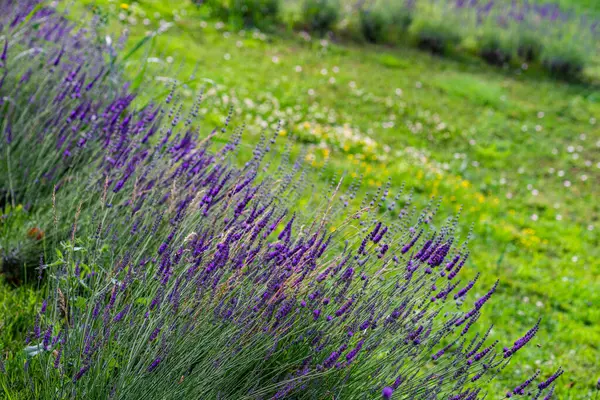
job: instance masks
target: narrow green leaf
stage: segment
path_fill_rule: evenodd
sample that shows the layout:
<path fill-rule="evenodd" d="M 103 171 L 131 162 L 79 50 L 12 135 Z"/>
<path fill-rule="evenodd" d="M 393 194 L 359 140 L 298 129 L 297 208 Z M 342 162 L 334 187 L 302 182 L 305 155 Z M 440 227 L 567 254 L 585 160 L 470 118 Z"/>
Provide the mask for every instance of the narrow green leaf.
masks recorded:
<path fill-rule="evenodd" d="M 122 58 L 121 63 L 127 60 L 132 56 L 150 40 L 154 38 L 154 34 L 150 36 L 146 36 L 136 43 L 136 45 Z"/>
<path fill-rule="evenodd" d="M 2 386 L 6 395 L 8 400 L 12 400 L 13 399 L 3 379 L 2 384 Z"/>
<path fill-rule="evenodd" d="M 140 71 L 135 78 L 132 84 L 132 89 L 133 91 L 137 91 L 137 90 L 142 83 L 147 69 L 148 59 L 149 55 L 151 54 L 154 47 L 155 41 L 155 36 L 152 36 L 152 39 L 150 43 L 150 46 L 147 53 L 145 58 L 144 59 L 142 67 Z"/>

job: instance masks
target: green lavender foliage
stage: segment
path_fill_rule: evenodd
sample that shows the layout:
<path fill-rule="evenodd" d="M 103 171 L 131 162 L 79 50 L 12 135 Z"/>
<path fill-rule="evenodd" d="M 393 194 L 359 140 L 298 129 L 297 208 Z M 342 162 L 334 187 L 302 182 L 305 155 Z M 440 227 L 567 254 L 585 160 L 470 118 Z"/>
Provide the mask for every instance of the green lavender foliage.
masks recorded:
<path fill-rule="evenodd" d="M 554 76 L 560 79 L 575 80 L 580 77 L 587 63 L 586 59 L 588 55 L 585 51 L 585 49 L 578 46 L 569 46 L 562 42 L 545 45 L 540 57 L 543 66 Z"/>
<path fill-rule="evenodd" d="M 449 54 L 461 42 L 461 36 L 456 30 L 454 23 L 441 17 L 432 20 L 421 19 L 415 20 L 410 29 L 415 39 L 416 44 L 420 49 L 425 50 L 437 55 L 442 55 Z"/>
<path fill-rule="evenodd" d="M 217 17 L 228 21 L 234 26 L 240 29 L 245 28 L 258 28 L 265 31 L 273 31 L 277 26 L 280 19 L 280 0 L 212 0 L 207 2 L 206 6 L 211 7 L 212 11 Z"/>
<path fill-rule="evenodd" d="M 381 0 L 367 5 L 365 5 L 358 10 L 360 26 L 363 38 L 368 42 L 373 43 L 379 43 L 398 44 L 405 38 L 408 28 L 412 21 L 412 8 L 404 2 L 389 1 Z"/>
<path fill-rule="evenodd" d="M 341 17 L 341 5 L 339 0 L 304 0 L 302 6 L 301 17 L 302 25 L 310 31 L 313 31 L 320 35 L 323 35 L 332 30 Z"/>

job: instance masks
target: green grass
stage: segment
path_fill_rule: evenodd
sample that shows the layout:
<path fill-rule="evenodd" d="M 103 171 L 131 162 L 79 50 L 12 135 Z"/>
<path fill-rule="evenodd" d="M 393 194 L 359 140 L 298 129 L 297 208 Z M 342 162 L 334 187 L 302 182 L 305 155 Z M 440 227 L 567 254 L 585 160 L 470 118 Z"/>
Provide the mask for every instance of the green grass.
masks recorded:
<path fill-rule="evenodd" d="M 280 119 L 287 120 L 286 135 L 296 135 L 318 167 L 329 156 L 325 179 L 338 170 L 350 176 L 364 174 L 369 191 L 391 179 L 393 193 L 403 182 L 415 191 L 416 204 L 422 206 L 433 196 L 443 197 L 441 213 L 447 215 L 462 207 L 463 238 L 472 223 L 475 237 L 466 277 L 482 271 L 478 294 L 484 293 L 497 277 L 502 280 L 497 295 L 484 310 L 480 330 L 494 322 L 493 338 L 508 346 L 529 329 L 540 315 L 544 319 L 534 345 L 519 353 L 516 360 L 491 386 L 495 398 L 539 367 L 545 377 L 562 365 L 566 371 L 556 390 L 560 399 L 589 399 L 595 389 L 600 341 L 600 262 L 599 240 L 600 122 L 600 96 L 597 88 L 559 83 L 533 73 L 524 74 L 485 66 L 482 62 L 440 59 L 406 47 L 392 50 L 384 47 L 341 45 L 301 39 L 290 34 L 267 36 L 216 29 L 214 20 L 203 28 L 198 10 L 187 1 L 165 2 L 146 0 L 126 12 L 135 14 L 136 26 L 129 26 L 132 46 L 162 19 L 174 24 L 154 40 L 151 61 L 144 64 L 146 45 L 125 62 L 128 77 L 156 90 L 138 101 L 164 97 L 164 80 L 170 77 L 189 77 L 196 66 L 196 77 L 181 94 L 190 98 L 202 84 L 207 88 L 203 133 L 223 119 L 232 104 L 235 110 L 234 125 L 247 124 L 246 143 L 250 148 L 261 131 L 260 124 L 272 126 Z M 98 0 L 94 3 L 114 19 L 120 11 L 118 3 Z M 12 321 L 12 311 L 2 309 L 4 321 Z M 3 300 L 17 296 L 22 292 L 2 294 Z M 143 26 L 144 17 L 151 25 Z"/>
<path fill-rule="evenodd" d="M 32 327 L 34 323 L 34 314 L 39 305 L 41 294 L 30 286 L 12 287 L 2 281 L 0 284 L 0 355 L 3 355 L 3 359 L 7 369 L 11 367 L 23 367 L 17 364 L 8 353 L 24 347 L 24 333 Z M 8 360 L 4 357 L 7 352 Z M 4 392 L 0 389 L 0 394 Z"/>

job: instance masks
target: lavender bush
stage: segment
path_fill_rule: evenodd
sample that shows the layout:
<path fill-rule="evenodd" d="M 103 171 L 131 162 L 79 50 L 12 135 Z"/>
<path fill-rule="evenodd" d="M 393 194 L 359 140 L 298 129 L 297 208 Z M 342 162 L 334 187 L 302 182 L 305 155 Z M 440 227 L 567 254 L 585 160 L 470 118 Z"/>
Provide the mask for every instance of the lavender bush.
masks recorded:
<path fill-rule="evenodd" d="M 514 44 L 512 41 L 512 35 L 499 35 L 497 31 L 492 30 L 490 31 L 484 31 L 480 39 L 479 52 L 480 56 L 489 64 L 499 66 L 504 66 L 509 64 L 516 54 L 514 50 L 515 48 Z M 533 51 L 527 54 L 534 55 Z"/>
<path fill-rule="evenodd" d="M 452 20 L 442 15 L 439 15 L 434 18 L 425 18 L 416 19 L 411 26 L 410 30 L 414 37 L 417 45 L 420 49 L 439 55 L 447 54 L 456 48 L 462 39 L 462 32 L 456 28 L 457 20 Z"/>
<path fill-rule="evenodd" d="M 358 10 L 360 30 L 364 39 L 369 42 L 374 43 L 397 43 L 405 36 L 408 28 L 412 21 L 413 3 L 415 1 L 409 0 L 404 2 L 390 1 L 380 1 L 358 5 Z"/>
<path fill-rule="evenodd" d="M 566 10 L 553 3 L 539 3 L 512 1 L 510 5 L 499 1 L 456 0 L 444 1 L 433 0 L 417 2 L 416 14 L 420 23 L 431 27 L 430 31 L 438 32 L 438 36 L 451 38 L 453 36 L 474 37 L 477 43 L 477 51 L 486 62 L 497 65 L 505 65 L 518 56 L 523 63 L 538 62 L 554 76 L 573 79 L 579 78 L 585 67 L 591 64 L 597 51 L 598 25 L 598 17 L 579 14 L 571 10 Z M 448 20 L 461 23 L 448 24 Z"/>
<path fill-rule="evenodd" d="M 215 15 L 220 18 L 229 21 L 235 26 L 242 28 L 258 28 L 268 31 L 273 29 L 277 25 L 280 5 L 279 0 L 211 0 L 206 3 Z"/>
<path fill-rule="evenodd" d="M 50 8 L 36 9 L 36 1 L 23 2 L 9 1 L 4 3 L 2 12 L 6 22 L 3 26 L 2 78 L 0 86 L 3 95 L 0 99 L 0 117 L 2 121 L 2 134 L 1 151 L 6 156 L 0 171 L 0 185 L 5 203 L 23 203 L 28 208 L 34 206 L 35 199 L 42 199 L 41 194 L 51 193 L 54 185 L 61 181 L 67 171 L 83 162 L 87 162 L 100 148 L 107 135 L 97 129 L 98 118 L 115 118 L 116 107 L 104 109 L 115 101 L 119 88 L 115 86 L 116 73 L 112 73 L 104 59 L 109 56 L 109 48 L 99 46 L 97 42 L 91 40 L 85 29 L 75 29 L 75 24 Z M 128 105 L 127 100 L 120 100 L 122 109 Z"/>
<path fill-rule="evenodd" d="M 129 129 L 127 124 L 118 124 L 121 114 L 131 103 L 135 96 L 121 87 L 118 69 L 114 67 L 117 49 L 105 41 L 99 41 L 94 33 L 96 20 L 84 28 L 76 28 L 76 24 L 52 8 L 40 7 L 41 3 L 36 1 L 9 1 L 2 4 L 0 79 L 0 120 L 2 161 L 0 165 L 0 205 L 6 208 L 2 226 L 4 232 L 0 246 L 3 271 L 16 282 L 23 281 L 29 271 L 39 263 L 40 242 L 50 239 L 61 240 L 69 226 L 49 228 L 59 220 L 50 215 L 51 196 L 71 178 L 70 174 L 74 169 L 84 172 L 88 165 L 106 154 L 112 144 L 132 134 L 118 129 Z M 149 116 L 144 123 L 153 122 Z"/>
<path fill-rule="evenodd" d="M 311 170 L 292 154 L 292 146 L 277 152 L 277 130 L 263 136 L 247 160 L 239 153 L 243 128 L 236 129 L 223 146 L 212 142 L 229 131 L 230 119 L 206 136 L 200 135 L 197 118 L 202 92 L 187 110 L 178 98 L 175 84 L 163 103 L 134 109 L 134 96 L 115 74 L 100 81 L 97 63 L 80 61 L 60 74 L 71 79 L 48 79 L 33 108 L 12 108 L 10 120 L 20 121 L 3 141 L 2 164 L 24 165 L 26 141 L 44 143 L 46 153 L 35 154 L 36 166 L 19 178 L 19 185 L 53 170 L 37 197 L 34 184 L 17 197 L 14 184 L 8 184 L 10 202 L 33 202 L 29 213 L 46 227 L 52 250 L 43 253 L 41 268 L 48 277 L 34 327 L 29 331 L 26 350 L 0 372 L 3 390 L 32 398 L 170 398 L 275 399 L 292 398 L 483 399 L 482 383 L 494 377 L 538 332 L 539 322 L 521 337 L 501 343 L 488 341 L 491 327 L 479 327 L 476 322 L 500 284 L 484 289 L 485 295 L 474 299 L 470 294 L 478 280 L 464 281 L 459 276 L 469 257 L 469 236 L 459 236 L 459 214 L 437 223 L 438 204 L 434 199 L 419 212 L 405 193 L 391 193 L 389 184 L 368 195 L 360 196 L 360 179 L 348 182 L 342 177 L 333 179 L 325 189 L 316 190 Z M 44 27 L 47 21 L 25 17 L 18 29 L 4 28 L 9 45 L 38 34 L 34 27 Z M 79 46 L 69 44 L 75 32 L 44 45 L 49 50 L 60 48 L 65 58 L 77 55 Z M 551 392 L 561 369 L 531 391 L 536 398 Z M 76 97 L 77 89 L 105 82 L 108 89 Z M 40 83 L 27 79 L 17 93 L 35 93 Z M 526 392 L 538 375 L 516 386 L 508 397 Z M 84 104 L 97 105 L 88 117 L 77 120 Z M 65 149 L 79 157 L 78 162 L 64 163 Z M 38 62 L 37 74 L 42 75 L 48 63 Z M 39 7 L 34 15 L 52 12 Z"/>
<path fill-rule="evenodd" d="M 302 22 L 304 27 L 309 30 L 317 33 L 323 35 L 332 30 L 334 26 L 340 18 L 341 14 L 341 4 L 339 0 L 303 0 L 302 9 Z"/>

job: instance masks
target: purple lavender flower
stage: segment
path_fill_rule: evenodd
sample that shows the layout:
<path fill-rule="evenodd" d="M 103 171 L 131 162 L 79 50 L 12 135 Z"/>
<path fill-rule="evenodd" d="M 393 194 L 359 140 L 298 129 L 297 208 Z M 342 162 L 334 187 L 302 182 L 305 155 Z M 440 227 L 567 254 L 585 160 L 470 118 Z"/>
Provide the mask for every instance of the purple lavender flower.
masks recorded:
<path fill-rule="evenodd" d="M 514 354 L 528 343 L 534 337 L 538 330 L 541 319 L 538 319 L 534 327 L 529 330 L 524 336 L 515 341 L 513 346 L 509 349 L 504 349 L 504 358 L 508 358 L 510 356 Z"/>
<path fill-rule="evenodd" d="M 377 233 L 378 234 L 372 235 L 372 239 L 373 243 L 379 243 L 383 237 L 387 232 L 389 227 L 385 226 Z"/>
<path fill-rule="evenodd" d="M 43 339 L 43 345 L 44 349 L 48 349 L 49 344 L 51 343 L 52 335 L 53 325 L 49 325 L 46 331 L 45 332 Z"/>
<path fill-rule="evenodd" d="M 339 317 L 343 315 L 352 305 L 354 302 L 354 298 L 351 298 L 338 309 L 335 313 L 336 316 Z"/>
<path fill-rule="evenodd" d="M 88 365 L 84 365 L 84 366 L 80 368 L 80 369 L 74 376 L 72 380 L 73 380 L 73 383 L 75 383 L 81 379 L 85 373 L 89 370 L 90 366 Z"/>
<path fill-rule="evenodd" d="M 40 324 L 40 314 L 37 314 L 35 319 L 34 330 L 34 336 L 36 339 L 40 337 L 41 333 Z"/>
<path fill-rule="evenodd" d="M 434 361 L 438 359 L 446 353 L 454 344 L 455 343 L 451 343 L 446 346 L 433 355 L 432 358 Z"/>
<path fill-rule="evenodd" d="M 338 359 L 342 353 L 347 347 L 346 345 L 342 345 L 336 350 L 331 353 L 325 360 L 322 365 L 323 369 L 328 369 L 334 366 Z"/>
<path fill-rule="evenodd" d="M 108 306 L 107 307 L 108 309 L 112 309 L 115 303 L 117 295 L 119 292 L 118 287 L 115 285 L 112 290 L 111 295 Z"/>
<path fill-rule="evenodd" d="M 98 317 L 100 311 L 101 305 L 101 304 L 100 300 L 98 300 L 95 305 L 92 312 L 92 318 L 95 319 Z"/>
<path fill-rule="evenodd" d="M 2 53 L 0 55 L 0 67 L 4 67 L 6 62 L 7 57 L 8 45 L 8 40 L 9 39 L 5 38 L 5 42 L 4 44 Z"/>
<path fill-rule="evenodd" d="M 564 373 L 564 370 L 560 366 L 559 369 L 547 379 L 544 381 L 538 384 L 538 388 L 540 391 L 545 389 L 549 386 Z"/>
<path fill-rule="evenodd" d="M 382 391 L 382 398 L 386 400 L 390 400 L 391 399 L 394 392 L 394 390 L 390 387 L 384 387 L 384 388 Z"/>
<path fill-rule="evenodd" d="M 456 268 L 451 271 L 448 275 L 448 279 L 451 280 L 455 277 L 456 277 L 464 265 L 469 256 L 469 253 L 466 253 L 460 262 L 456 267 Z"/>
<path fill-rule="evenodd" d="M 461 289 L 454 295 L 454 299 L 456 300 L 461 297 L 464 297 L 473 286 L 474 286 L 478 279 L 480 274 L 478 273 L 474 279 L 468 283 L 465 287 Z"/>
<path fill-rule="evenodd" d="M 478 361 L 485 357 L 493 348 L 497 345 L 498 341 L 495 341 L 494 343 L 475 355 L 472 360 L 468 360 L 469 365 L 473 363 L 474 361 Z"/>
<path fill-rule="evenodd" d="M 528 387 L 537 377 L 540 373 L 540 371 L 539 370 L 534 373 L 534 375 L 529 378 L 519 385 L 514 389 L 513 388 L 512 394 L 517 395 L 523 395 L 525 394 L 524 389 Z M 511 397 L 509 396 L 508 396 L 506 397 Z"/>
<path fill-rule="evenodd" d="M 460 254 L 457 254 L 451 261 L 446 264 L 446 271 L 450 271 L 454 266 L 460 259 Z"/>
<path fill-rule="evenodd" d="M 63 350 L 62 346 L 58 349 L 54 362 L 54 368 L 57 369 L 59 368 L 62 355 Z"/>
<path fill-rule="evenodd" d="M 345 281 L 351 281 L 353 277 L 354 273 L 354 269 L 350 267 L 348 267 L 344 272 L 341 277 L 342 280 Z"/>
<path fill-rule="evenodd" d="M 313 319 L 316 321 L 319 317 L 321 314 L 321 310 L 319 309 L 315 309 L 313 312 Z"/>
<path fill-rule="evenodd" d="M 422 231 L 420 231 L 417 235 L 412 238 L 401 250 L 402 254 L 404 254 L 408 252 L 411 249 L 421 236 L 422 235 Z"/>
<path fill-rule="evenodd" d="M 159 357 L 157 357 L 151 364 L 148 368 L 147 371 L 150 372 L 154 371 L 159 365 L 161 363 L 162 359 Z"/>
<path fill-rule="evenodd" d="M 346 359 L 348 363 L 352 361 L 360 351 L 362 348 L 364 343 L 364 339 L 358 342 L 354 349 L 353 349 L 346 355 Z"/>
<path fill-rule="evenodd" d="M 127 305 L 113 318 L 113 322 L 119 322 L 122 320 L 129 310 L 131 306 L 132 305 Z"/>
<path fill-rule="evenodd" d="M 553 384 L 550 389 L 550 390 L 546 396 L 545 396 L 543 400 L 550 400 L 553 396 L 556 386 L 556 384 Z"/>
<path fill-rule="evenodd" d="M 477 309 L 481 309 L 485 303 L 489 300 L 495 291 L 499 283 L 498 279 L 496 282 L 488 292 L 482 297 L 475 302 L 475 308 Z"/>

